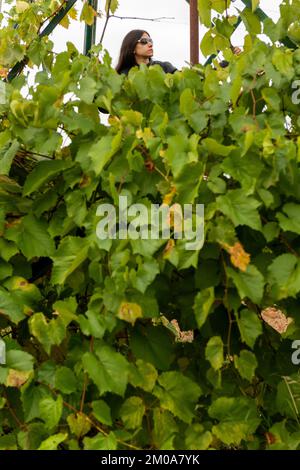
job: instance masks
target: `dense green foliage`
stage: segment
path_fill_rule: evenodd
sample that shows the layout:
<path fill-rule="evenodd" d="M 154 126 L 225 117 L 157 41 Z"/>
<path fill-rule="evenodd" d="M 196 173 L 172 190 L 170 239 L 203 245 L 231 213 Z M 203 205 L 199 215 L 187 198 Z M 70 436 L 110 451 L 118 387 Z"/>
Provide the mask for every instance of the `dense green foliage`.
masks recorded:
<path fill-rule="evenodd" d="M 112 69 L 108 54 L 95 47 L 90 58 L 80 54 L 70 42 L 65 53 L 53 54 L 51 41 L 34 39 L 42 19 L 53 12 L 53 2 L 20 3 L 8 26 L 1 30 L 0 58 L 2 74 L 26 53 L 32 65 L 40 66 L 30 85 L 25 74 L 5 84 L 6 100 L 0 107 L 0 332 L 7 349 L 6 364 L 0 366 L 0 449 L 209 449 L 297 449 L 300 445 L 300 380 L 297 366 L 292 365 L 292 340 L 300 338 L 299 300 L 300 286 L 300 172 L 299 105 L 292 104 L 292 82 L 300 77 L 300 50 L 289 50 L 279 44 L 300 9 L 300 1 L 283 2 L 279 23 L 266 20 L 262 26 L 250 9 L 242 16 L 248 30 L 242 55 L 233 56 L 229 42 L 235 17 L 219 19 L 201 44 L 207 55 L 220 48 L 231 65 L 224 70 L 218 66 L 197 67 L 166 75 L 159 66 L 132 69 L 128 77 L 120 76 Z M 186 251 L 181 240 L 98 240 L 96 208 L 103 202 L 118 204 L 119 195 L 128 195 L 130 202 L 205 203 L 205 243 L 200 251 Z M 282 326 L 264 322 L 260 312 L 273 306 Z M 109 126 L 100 123 L 98 107 L 106 107 L 110 111 Z M 269 46 L 256 37 L 262 27 L 270 42 Z M 32 11 L 42 3 L 50 10 Z M 186 332 L 194 329 L 194 340 Z"/>

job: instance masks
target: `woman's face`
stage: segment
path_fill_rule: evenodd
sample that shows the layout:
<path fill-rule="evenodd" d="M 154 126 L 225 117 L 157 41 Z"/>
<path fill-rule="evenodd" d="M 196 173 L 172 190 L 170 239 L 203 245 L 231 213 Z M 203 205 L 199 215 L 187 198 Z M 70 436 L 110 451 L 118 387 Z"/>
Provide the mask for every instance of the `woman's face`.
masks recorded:
<path fill-rule="evenodd" d="M 140 43 L 142 42 L 138 42 L 135 47 L 134 52 L 136 56 L 151 58 L 153 55 L 153 45 L 150 41 L 145 44 Z M 149 39 L 149 35 L 147 33 L 143 33 L 142 37 L 140 39 L 144 38 Z"/>

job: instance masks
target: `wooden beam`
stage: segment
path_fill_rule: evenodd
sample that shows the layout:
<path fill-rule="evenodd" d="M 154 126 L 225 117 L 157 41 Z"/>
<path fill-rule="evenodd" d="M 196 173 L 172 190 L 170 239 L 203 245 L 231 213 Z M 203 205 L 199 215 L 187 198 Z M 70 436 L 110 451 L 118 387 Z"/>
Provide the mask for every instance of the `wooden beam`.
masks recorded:
<path fill-rule="evenodd" d="M 199 62 L 199 20 L 197 0 L 190 0 L 190 56 L 190 60 L 191 64 L 198 64 Z"/>

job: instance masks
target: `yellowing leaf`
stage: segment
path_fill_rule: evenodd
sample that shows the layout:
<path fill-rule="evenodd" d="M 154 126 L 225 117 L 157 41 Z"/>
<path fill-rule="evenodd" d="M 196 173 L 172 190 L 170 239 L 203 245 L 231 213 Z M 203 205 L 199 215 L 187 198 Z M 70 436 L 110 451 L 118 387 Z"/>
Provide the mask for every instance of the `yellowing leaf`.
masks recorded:
<path fill-rule="evenodd" d="M 17 13 L 22 13 L 27 10 L 30 6 L 28 3 L 29 2 L 23 1 L 17 1 L 16 4 L 16 9 Z"/>
<path fill-rule="evenodd" d="M 143 139 L 146 145 L 148 141 L 154 137 L 154 136 L 150 128 L 146 128 L 143 130 L 137 130 L 136 133 L 136 137 L 139 139 Z"/>
<path fill-rule="evenodd" d="M 6 380 L 6 386 L 9 387 L 14 387 L 19 388 L 27 381 L 31 374 L 31 371 L 22 371 L 13 369 L 9 369 L 9 371 Z"/>
<path fill-rule="evenodd" d="M 120 119 L 116 116 L 112 116 L 110 115 L 108 119 L 108 122 L 110 126 L 113 126 L 120 127 L 120 123 L 121 123 Z"/>
<path fill-rule="evenodd" d="M 250 256 L 244 249 L 242 245 L 238 242 L 231 246 L 227 245 L 223 245 L 226 250 L 230 255 L 230 259 L 232 264 L 236 267 L 240 269 L 241 271 L 245 272 L 250 262 Z"/>
<path fill-rule="evenodd" d="M 72 8 L 71 8 L 68 14 L 68 16 L 74 20 L 78 19 L 77 18 L 77 11 L 74 7 Z"/>
<path fill-rule="evenodd" d="M 175 243 L 174 239 L 169 239 L 164 249 L 163 255 L 164 259 L 166 257 L 168 257 L 174 248 L 175 247 Z"/>
<path fill-rule="evenodd" d="M 39 312 L 34 314 L 29 321 L 29 326 L 31 334 L 36 337 L 43 346 L 46 352 L 50 354 L 51 349 L 52 345 L 59 345 L 63 341 L 66 332 L 66 328 L 61 318 L 59 318 L 56 320 L 52 319 L 48 322 L 44 314 Z"/>
<path fill-rule="evenodd" d="M 176 188 L 174 187 L 172 187 L 171 191 L 164 196 L 163 203 L 169 205 L 170 205 L 173 199 L 175 194 L 176 194 Z"/>
<path fill-rule="evenodd" d="M 68 16 L 69 15 L 65 15 L 60 22 L 60 25 L 66 29 L 68 29 L 70 24 L 70 22 Z"/>
<path fill-rule="evenodd" d="M 143 117 L 142 113 L 129 109 L 131 110 L 126 110 L 122 111 L 122 119 L 121 117 L 122 122 L 131 124 L 136 127 L 140 127 L 142 123 L 143 119 Z M 115 116 L 113 118 L 118 120 L 120 119 Z"/>
<path fill-rule="evenodd" d="M 85 415 L 80 413 L 75 413 L 77 414 L 72 414 L 67 417 L 67 421 L 69 426 L 72 433 L 76 435 L 77 439 L 83 436 L 88 433 L 91 428 L 91 424 L 90 422 Z"/>
<path fill-rule="evenodd" d="M 93 9 L 91 5 L 89 5 L 87 1 L 86 1 L 83 6 L 80 17 L 80 21 L 85 21 L 86 24 L 90 25 L 90 26 L 94 24 L 95 17 L 97 16 L 97 12 Z"/>
<path fill-rule="evenodd" d="M 238 17 L 234 15 L 230 16 L 228 16 L 228 21 L 230 25 L 235 25 L 237 23 L 238 19 Z"/>
<path fill-rule="evenodd" d="M 134 325 L 137 319 L 142 317 L 142 310 L 140 306 L 138 304 L 126 302 L 122 302 L 119 309 L 117 316 L 122 320 L 126 321 Z"/>
<path fill-rule="evenodd" d="M 107 14 L 108 14 L 110 11 L 113 15 L 117 9 L 119 5 L 119 4 L 118 0 L 110 0 L 112 1 L 106 0 L 105 10 Z"/>

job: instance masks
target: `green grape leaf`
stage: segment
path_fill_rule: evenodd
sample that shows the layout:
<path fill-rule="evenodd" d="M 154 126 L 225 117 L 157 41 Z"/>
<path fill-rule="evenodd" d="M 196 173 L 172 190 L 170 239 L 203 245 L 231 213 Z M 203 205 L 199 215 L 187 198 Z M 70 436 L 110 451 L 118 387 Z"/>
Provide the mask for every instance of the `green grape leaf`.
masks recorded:
<path fill-rule="evenodd" d="M 199 397 L 202 393 L 200 386 L 187 377 L 175 371 L 161 373 L 158 379 L 159 386 L 154 387 L 153 393 L 160 401 L 162 408 L 163 408 L 169 411 L 186 423 L 191 423 L 194 416 L 195 405 Z"/>

